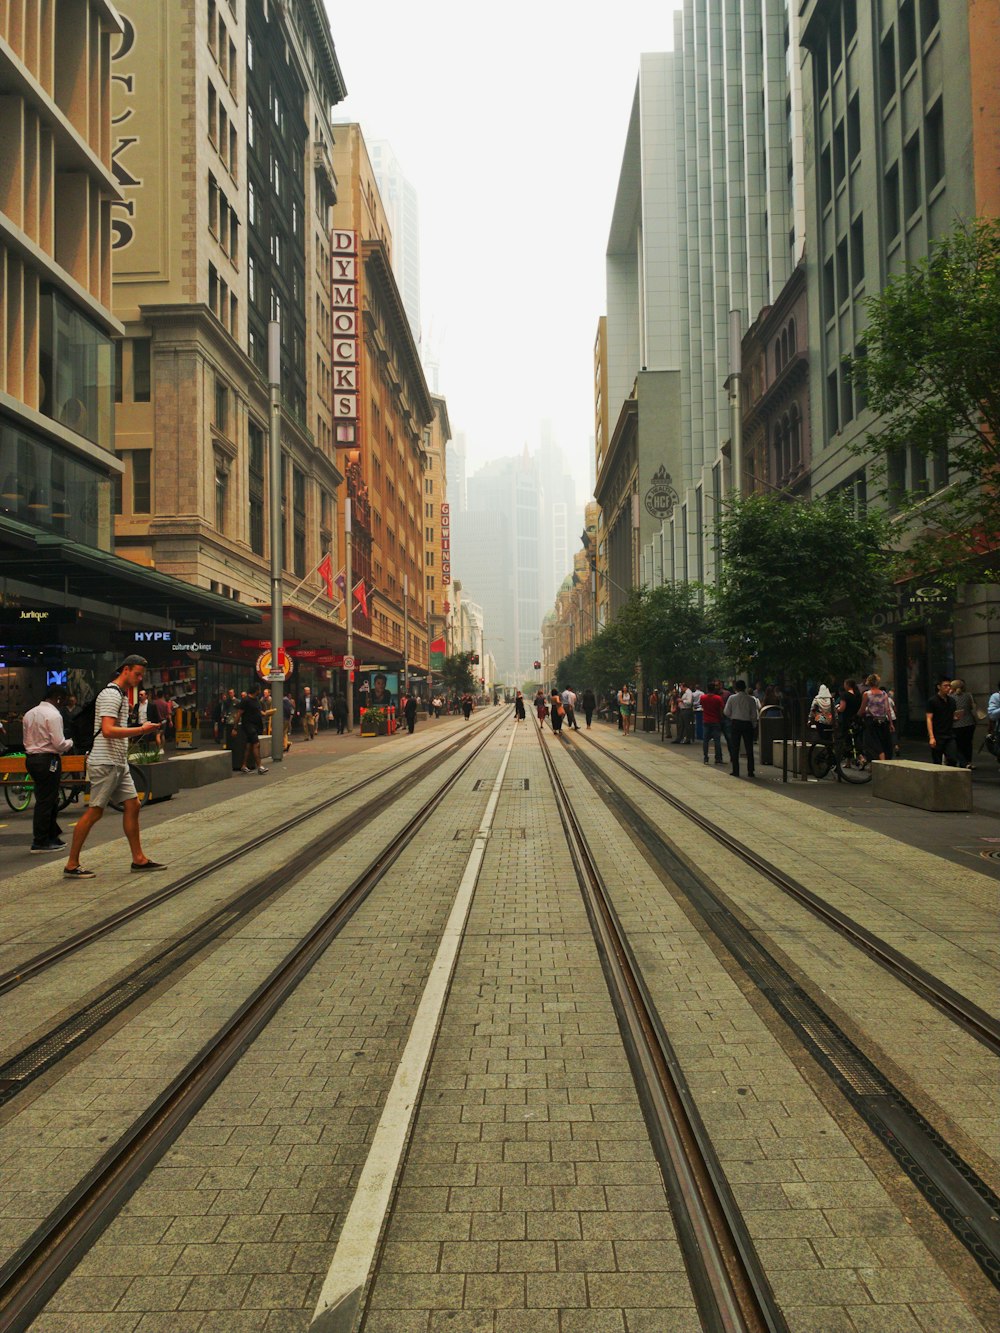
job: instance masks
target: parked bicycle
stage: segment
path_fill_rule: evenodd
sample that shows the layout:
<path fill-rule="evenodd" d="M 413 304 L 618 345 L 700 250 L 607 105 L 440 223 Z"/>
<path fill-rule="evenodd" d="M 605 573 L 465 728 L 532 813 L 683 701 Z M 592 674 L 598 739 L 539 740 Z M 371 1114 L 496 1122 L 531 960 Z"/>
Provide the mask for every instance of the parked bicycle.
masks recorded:
<path fill-rule="evenodd" d="M 832 726 L 824 726 L 815 742 L 809 750 L 809 768 L 814 777 L 821 781 L 834 770 L 838 780 L 856 784 L 868 783 L 872 778 L 872 767 L 863 752 L 861 730 L 857 723 L 842 730 L 836 723 Z"/>

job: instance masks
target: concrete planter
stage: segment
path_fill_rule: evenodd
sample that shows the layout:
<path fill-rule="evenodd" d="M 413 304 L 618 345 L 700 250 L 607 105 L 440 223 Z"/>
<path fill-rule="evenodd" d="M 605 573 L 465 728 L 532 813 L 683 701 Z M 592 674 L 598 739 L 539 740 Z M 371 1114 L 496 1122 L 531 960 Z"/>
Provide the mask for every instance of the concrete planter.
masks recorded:
<path fill-rule="evenodd" d="M 151 764 L 138 764 L 134 766 L 144 774 L 148 782 L 150 793 L 149 802 L 168 800 L 180 790 L 179 773 L 170 761 L 165 760 Z"/>

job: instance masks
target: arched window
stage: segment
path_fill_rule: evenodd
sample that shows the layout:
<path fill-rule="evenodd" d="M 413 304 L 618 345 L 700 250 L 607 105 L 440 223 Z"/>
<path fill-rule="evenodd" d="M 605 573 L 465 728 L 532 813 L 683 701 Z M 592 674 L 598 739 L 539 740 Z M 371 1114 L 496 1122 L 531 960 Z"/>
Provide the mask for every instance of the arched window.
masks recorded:
<path fill-rule="evenodd" d="M 775 376 L 779 375 L 782 368 L 780 337 L 775 340 L 774 352 Z"/>
<path fill-rule="evenodd" d="M 796 331 L 794 319 L 790 319 L 788 327 L 788 351 L 790 356 L 795 355 L 797 349 L 796 344 Z"/>
<path fill-rule="evenodd" d="M 774 427 L 773 444 L 774 484 L 780 485 L 784 476 L 783 457 L 783 445 L 781 425 L 779 421 Z"/>
<path fill-rule="evenodd" d="M 781 335 L 782 357 L 782 366 L 784 367 L 788 362 L 788 339 L 787 330 L 783 330 Z"/>

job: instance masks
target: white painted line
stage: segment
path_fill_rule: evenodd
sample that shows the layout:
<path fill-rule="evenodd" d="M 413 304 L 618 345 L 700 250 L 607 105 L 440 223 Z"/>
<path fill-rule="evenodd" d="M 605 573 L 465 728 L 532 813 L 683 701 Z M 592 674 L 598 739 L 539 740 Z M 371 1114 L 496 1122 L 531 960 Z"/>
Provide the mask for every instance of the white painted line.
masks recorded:
<path fill-rule="evenodd" d="M 356 1192 L 345 1222 L 313 1316 L 313 1330 L 351 1329 L 375 1253 L 417 1101 L 423 1083 L 493 823 L 516 732 L 513 728 L 465 869 L 394 1080 L 386 1100 Z"/>

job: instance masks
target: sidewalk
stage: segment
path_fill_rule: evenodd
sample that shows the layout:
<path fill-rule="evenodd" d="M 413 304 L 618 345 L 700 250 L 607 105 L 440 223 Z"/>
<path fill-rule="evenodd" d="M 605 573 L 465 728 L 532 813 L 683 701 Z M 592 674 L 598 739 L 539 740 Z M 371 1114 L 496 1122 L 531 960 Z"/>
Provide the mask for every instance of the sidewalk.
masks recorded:
<path fill-rule="evenodd" d="M 275 765 L 270 758 L 270 737 L 262 738 L 262 750 L 267 776 L 234 774 L 231 781 L 225 780 L 203 787 L 183 790 L 168 800 L 146 806 L 141 813 L 141 828 L 145 831 L 193 809 L 204 810 L 238 796 L 243 783 L 253 788 L 280 786 L 283 779 L 312 771 L 340 758 L 354 756 L 396 743 L 401 735 L 407 735 L 405 727 L 393 737 L 360 737 L 358 730 L 340 737 L 333 728 L 318 732 L 314 741 L 308 741 L 304 735 L 294 735 L 292 749 L 285 754 L 281 763 Z M 5 872 L 10 875 L 52 861 L 65 861 L 65 853 L 45 857 L 31 854 L 33 804 L 23 813 L 13 813 L 0 795 L 0 852 Z M 89 836 L 87 843 L 89 849 L 123 838 L 121 816 L 109 810 Z M 73 826 L 86 808 L 82 803 L 69 805 L 59 816 L 64 840 L 69 843 Z M 425 715 L 417 719 L 416 734 L 424 733 L 433 740 L 449 718 L 427 720 Z M 196 746 L 197 752 L 215 752 L 218 747 L 210 739 Z"/>
<path fill-rule="evenodd" d="M 984 750 L 974 755 L 973 790 L 974 810 L 970 813 L 937 813 L 911 808 L 873 797 L 871 784 L 855 785 L 838 782 L 834 773 L 821 782 L 811 778 L 804 781 L 789 772 L 787 784 L 782 782 L 782 767 L 757 764 L 755 783 L 792 800 L 823 809 L 861 827 L 875 830 L 912 847 L 921 849 L 966 867 L 973 866 L 982 873 L 1000 880 L 1000 767 Z M 699 740 L 687 746 L 661 742 L 659 734 L 637 731 L 630 738 L 630 743 L 668 750 L 672 755 L 702 766 L 702 744 Z M 903 758 L 926 759 L 926 749 L 911 741 L 903 744 Z M 610 723 L 594 724 L 597 737 L 617 729 Z"/>

